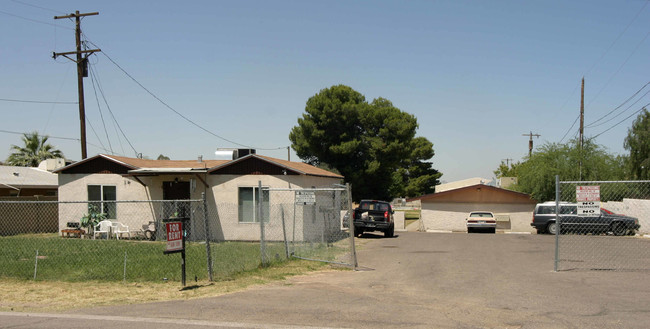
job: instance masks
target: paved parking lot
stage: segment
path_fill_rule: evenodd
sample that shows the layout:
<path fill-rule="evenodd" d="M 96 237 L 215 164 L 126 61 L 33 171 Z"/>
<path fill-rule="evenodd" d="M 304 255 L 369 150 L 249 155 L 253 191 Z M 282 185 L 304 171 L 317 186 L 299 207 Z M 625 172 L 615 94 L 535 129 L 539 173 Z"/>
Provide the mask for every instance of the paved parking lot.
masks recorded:
<path fill-rule="evenodd" d="M 149 319 L 159 319 L 190 327 L 323 327 L 370 328 L 643 328 L 650 326 L 650 274 L 646 271 L 577 271 L 553 272 L 554 237 L 541 235 L 481 234 L 442 234 L 401 231 L 395 238 L 383 238 L 381 234 L 366 234 L 359 240 L 358 253 L 362 270 L 354 272 L 330 271 L 307 276 L 293 277 L 285 281 L 219 297 L 192 300 L 87 309 L 70 312 L 94 317 L 115 317 L 113 322 L 97 318 L 88 324 L 104 324 L 108 327 L 143 327 Z M 56 328 L 57 318 L 46 322 Z M 0 314 L 0 324 L 6 319 Z M 166 328 L 163 323 L 156 328 Z"/>

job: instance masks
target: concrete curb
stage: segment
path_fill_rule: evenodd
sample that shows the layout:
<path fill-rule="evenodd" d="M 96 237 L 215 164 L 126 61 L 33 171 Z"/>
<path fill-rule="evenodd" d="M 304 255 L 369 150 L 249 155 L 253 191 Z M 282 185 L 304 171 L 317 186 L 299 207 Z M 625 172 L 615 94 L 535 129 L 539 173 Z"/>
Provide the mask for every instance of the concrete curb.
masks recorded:
<path fill-rule="evenodd" d="M 426 232 L 431 233 L 453 233 L 453 231 L 447 230 L 426 230 Z"/>
<path fill-rule="evenodd" d="M 510 232 L 507 231 L 503 233 L 506 234 L 527 234 L 529 235 L 533 233 L 529 232 Z"/>

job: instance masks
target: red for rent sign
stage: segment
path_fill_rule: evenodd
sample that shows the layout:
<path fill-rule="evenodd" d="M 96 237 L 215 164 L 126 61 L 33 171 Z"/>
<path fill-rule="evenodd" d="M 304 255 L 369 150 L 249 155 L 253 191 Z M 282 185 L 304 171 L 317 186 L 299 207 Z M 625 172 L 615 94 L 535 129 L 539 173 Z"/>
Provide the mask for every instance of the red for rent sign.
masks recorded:
<path fill-rule="evenodd" d="M 167 235 L 167 243 L 166 250 L 167 252 L 174 251 L 179 251 L 183 249 L 182 241 L 183 235 L 182 226 L 182 222 L 172 222 L 166 223 Z"/>

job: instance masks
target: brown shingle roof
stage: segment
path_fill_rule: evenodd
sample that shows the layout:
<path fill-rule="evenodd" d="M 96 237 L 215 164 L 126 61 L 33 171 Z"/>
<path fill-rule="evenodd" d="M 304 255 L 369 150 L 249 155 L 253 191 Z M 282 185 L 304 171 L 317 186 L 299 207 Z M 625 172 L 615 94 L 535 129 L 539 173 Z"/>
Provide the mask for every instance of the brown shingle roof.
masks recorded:
<path fill-rule="evenodd" d="M 111 155 L 99 155 L 101 156 L 112 159 L 125 164 L 135 169 L 146 168 L 190 168 L 194 169 L 209 168 L 227 163 L 230 160 L 203 160 L 201 163 L 196 160 L 156 160 L 133 158 Z"/>
<path fill-rule="evenodd" d="M 318 176 L 331 177 L 340 178 L 344 178 L 343 176 L 302 162 L 293 162 L 265 156 L 255 155 L 258 157 L 266 160 L 294 170 L 303 173 L 307 175 Z"/>
<path fill-rule="evenodd" d="M 240 161 L 246 157 L 234 160 L 203 160 L 201 163 L 196 160 L 155 160 L 134 158 L 112 155 L 99 154 L 99 155 L 77 162 L 55 171 L 60 172 L 80 164 L 102 157 L 121 164 L 127 167 L 131 170 L 154 169 L 208 169 L 218 167 L 223 167 L 235 162 Z M 344 178 L 341 175 L 300 162 L 293 162 L 265 156 L 254 154 L 247 157 L 256 157 L 263 160 L 305 175 L 326 177 L 339 178 Z"/>

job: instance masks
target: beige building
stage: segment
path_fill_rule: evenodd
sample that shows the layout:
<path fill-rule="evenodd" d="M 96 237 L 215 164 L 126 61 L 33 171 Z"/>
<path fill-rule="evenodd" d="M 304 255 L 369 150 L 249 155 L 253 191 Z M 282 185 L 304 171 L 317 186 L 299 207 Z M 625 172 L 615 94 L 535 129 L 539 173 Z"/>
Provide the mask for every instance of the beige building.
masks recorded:
<path fill-rule="evenodd" d="M 100 154 L 57 170 L 59 186 L 59 201 L 73 203 L 62 203 L 59 208 L 59 229 L 65 229 L 68 222 L 76 221 L 89 211 L 85 203 L 81 206 L 72 201 L 89 201 L 102 206 L 109 219 L 129 226 L 129 230 L 134 231 L 153 222 L 160 224 L 162 219 L 175 215 L 190 218 L 191 229 L 195 238 L 205 235 L 202 204 L 197 202 L 191 204 L 177 200 L 201 200 L 204 193 L 210 217 L 210 237 L 219 240 L 240 240 L 251 241 L 260 239 L 260 221 L 255 208 L 259 182 L 266 188 L 296 189 L 331 186 L 342 182 L 343 176 L 300 162 L 292 162 L 254 154 L 231 160 L 151 160 Z M 270 218 L 265 221 L 268 240 L 282 240 L 283 231 L 276 228 L 282 224 L 276 218 L 284 220 L 289 217 L 299 224 L 292 226 L 297 239 L 305 239 L 311 230 L 301 225 L 324 225 L 325 220 L 296 221 L 296 217 L 307 216 L 327 216 L 322 212 L 308 210 L 308 206 L 295 208 L 293 194 L 286 194 L 282 197 L 265 196 L 263 200 Z M 159 206 L 160 200 L 173 200 L 171 209 Z M 158 202 L 122 202 L 112 203 L 109 201 L 139 201 L 143 200 Z"/>
<path fill-rule="evenodd" d="M 447 190 L 411 199 L 409 201 L 419 200 L 421 204 L 421 217 L 426 231 L 443 231 L 462 232 L 466 231 L 465 219 L 471 211 L 488 211 L 494 213 L 497 218 L 497 231 L 516 232 L 531 232 L 535 231 L 530 225 L 534 208 L 537 201 L 532 199 L 526 194 L 482 184 L 476 184 Z"/>

